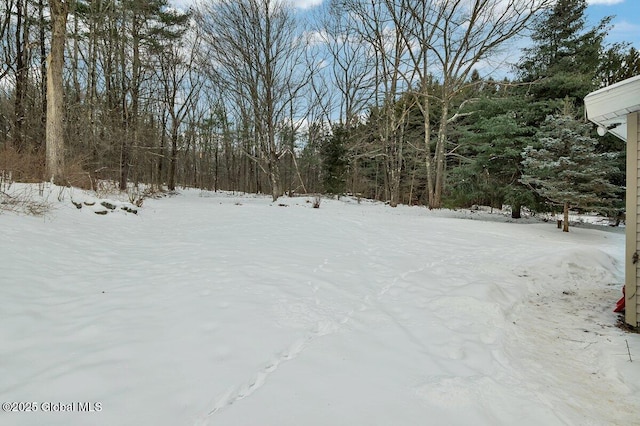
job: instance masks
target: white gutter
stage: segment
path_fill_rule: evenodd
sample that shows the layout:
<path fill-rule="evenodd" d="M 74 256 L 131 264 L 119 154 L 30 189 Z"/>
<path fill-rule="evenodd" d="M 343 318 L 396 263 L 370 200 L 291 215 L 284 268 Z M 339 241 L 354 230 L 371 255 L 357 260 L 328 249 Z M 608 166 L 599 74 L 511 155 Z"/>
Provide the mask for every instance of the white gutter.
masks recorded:
<path fill-rule="evenodd" d="M 584 98 L 587 118 L 599 126 L 598 133 L 602 136 L 608 131 L 625 141 L 627 140 L 627 127 L 626 122 L 628 114 L 633 112 L 640 111 L 640 75 L 628 79 L 593 92 L 588 95 Z"/>

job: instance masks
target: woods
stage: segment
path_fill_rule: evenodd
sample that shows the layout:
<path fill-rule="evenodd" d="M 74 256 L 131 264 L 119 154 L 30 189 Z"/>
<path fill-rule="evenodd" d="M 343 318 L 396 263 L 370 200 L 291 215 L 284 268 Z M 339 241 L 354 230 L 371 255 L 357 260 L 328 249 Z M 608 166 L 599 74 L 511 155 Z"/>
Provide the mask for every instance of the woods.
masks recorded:
<path fill-rule="evenodd" d="M 309 17 L 303 16 L 284 0 L 207 0 L 184 12 L 174 8 L 165 0 L 9 0 L 0 5 L 0 171 L 18 181 L 49 181 L 90 188 L 100 179 L 117 182 L 121 191 L 139 183 L 170 191 L 180 186 L 269 194 L 274 198 L 297 193 L 351 193 L 396 204 L 416 204 L 433 208 L 467 206 L 473 204 L 510 205 L 516 219 L 524 207 L 537 211 L 563 208 L 567 199 L 573 207 L 608 212 L 622 207 L 619 187 L 624 186 L 624 144 L 609 136 L 597 139 L 591 126 L 584 125 L 582 99 L 587 92 L 640 72 L 639 52 L 626 44 L 607 44 L 608 18 L 590 28 L 585 21 L 585 0 L 445 0 L 327 0 Z M 580 196 L 589 191 L 565 176 L 566 184 L 577 193 L 563 201 L 544 190 L 531 169 L 554 135 L 571 128 L 570 147 L 589 139 L 593 165 L 607 195 Z M 512 55 L 523 36 L 533 40 L 519 57 Z M 578 162 L 571 152 L 557 154 Z M 564 180 L 553 172 L 548 180 Z"/>

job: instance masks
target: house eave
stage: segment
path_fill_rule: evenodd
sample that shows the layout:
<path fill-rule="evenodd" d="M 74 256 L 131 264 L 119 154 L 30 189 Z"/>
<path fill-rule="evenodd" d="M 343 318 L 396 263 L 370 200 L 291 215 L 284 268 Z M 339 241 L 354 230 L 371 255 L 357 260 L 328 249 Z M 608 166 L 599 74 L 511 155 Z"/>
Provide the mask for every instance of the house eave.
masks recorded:
<path fill-rule="evenodd" d="M 584 99 L 587 118 L 598 126 L 603 128 L 625 141 L 627 140 L 627 114 L 640 111 L 640 75 L 639 75 L 588 94 Z"/>

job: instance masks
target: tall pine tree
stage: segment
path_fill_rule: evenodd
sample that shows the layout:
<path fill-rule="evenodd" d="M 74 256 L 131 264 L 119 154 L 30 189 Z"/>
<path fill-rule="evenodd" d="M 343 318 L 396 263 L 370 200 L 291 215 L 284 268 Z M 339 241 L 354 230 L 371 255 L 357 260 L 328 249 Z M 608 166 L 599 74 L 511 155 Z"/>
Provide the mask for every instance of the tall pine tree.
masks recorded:
<path fill-rule="evenodd" d="M 620 188 L 610 183 L 609 176 L 617 172 L 611 153 L 597 153 L 597 140 L 589 136 L 592 126 L 574 119 L 569 112 L 569 101 L 566 101 L 564 114 L 556 116 L 549 116 L 537 133 L 538 147 L 528 146 L 523 153 L 523 175 L 520 181 L 529 187 L 549 203 L 562 206 L 564 213 L 564 224 L 563 231 L 569 232 L 568 213 L 570 208 L 605 210 L 612 207 Z"/>
<path fill-rule="evenodd" d="M 625 149 L 608 138 L 593 139 L 589 135 L 595 135 L 594 127 L 576 118 L 584 115 L 584 96 L 602 85 L 602 63 L 605 56 L 605 41 L 611 17 L 604 18 L 597 25 L 590 27 L 586 22 L 587 0 L 558 0 L 555 5 L 540 16 L 534 26 L 533 46 L 525 50 L 525 54 L 518 67 L 519 78 L 526 83 L 524 97 L 530 101 L 530 114 L 537 116 L 535 126 L 540 127 L 538 134 L 532 137 L 524 154 L 525 176 L 520 180 L 548 201 L 565 206 L 578 206 L 608 204 L 617 193 L 608 191 L 619 183 L 620 172 L 610 161 L 605 164 L 604 159 L 615 159 L 620 167 L 620 151 Z M 587 182 L 578 184 L 579 164 L 585 165 L 588 159 L 601 167 L 596 176 L 592 175 L 594 187 L 602 183 L 602 195 L 606 200 L 600 203 L 592 197 L 599 192 L 592 190 Z M 558 182 L 565 182 L 567 188 L 553 192 L 551 188 L 557 188 Z M 580 150 L 586 150 L 584 160 L 580 156 Z M 578 167 L 572 175 L 573 166 Z M 543 173 L 550 173 L 546 178 Z"/>
<path fill-rule="evenodd" d="M 596 27 L 587 28 L 585 13 L 587 5 L 587 0 L 558 0 L 554 7 L 544 12 L 535 23 L 532 36 L 533 46 L 524 50 L 524 56 L 517 68 L 521 81 L 533 83 L 528 92 L 537 100 L 546 100 L 570 98 L 575 106 L 582 107 L 582 98 L 598 86 L 597 74 L 604 42 L 611 17 L 604 18 Z"/>

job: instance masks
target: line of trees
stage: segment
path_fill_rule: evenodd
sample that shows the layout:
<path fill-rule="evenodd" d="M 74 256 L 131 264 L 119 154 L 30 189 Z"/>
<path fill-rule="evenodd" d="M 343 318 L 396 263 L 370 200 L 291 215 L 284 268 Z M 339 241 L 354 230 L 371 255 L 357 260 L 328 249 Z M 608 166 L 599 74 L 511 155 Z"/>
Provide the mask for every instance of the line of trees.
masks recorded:
<path fill-rule="evenodd" d="M 175 10 L 164 0 L 8 0 L 0 4 L 0 170 L 19 180 L 53 180 L 88 187 L 98 179 L 112 179 L 124 190 L 129 184 L 144 183 L 173 190 L 177 185 L 271 194 L 274 200 L 284 194 L 304 192 L 354 193 L 391 203 L 420 204 L 432 208 L 463 206 L 472 204 L 511 205 L 516 218 L 522 207 L 541 209 L 556 205 L 584 208 L 614 208 L 621 202 L 618 188 L 624 185 L 623 144 L 611 138 L 593 139 L 590 126 L 584 126 L 582 98 L 591 90 L 640 73 L 638 50 L 624 44 L 606 45 L 609 18 L 590 28 L 585 21 L 586 0 L 327 0 L 312 20 L 304 23 L 285 0 L 206 0 L 187 12 Z M 582 180 L 611 184 L 600 189 L 564 182 L 568 187 L 594 196 L 560 198 L 549 188 L 562 179 L 554 172 L 535 177 L 536 161 L 557 162 L 544 146 L 570 128 L 569 146 L 588 136 L 597 177 Z M 477 70 L 503 69 L 516 40 L 529 35 L 532 41 L 507 79 L 496 81 Z M 572 162 L 572 152 L 557 153 Z"/>

